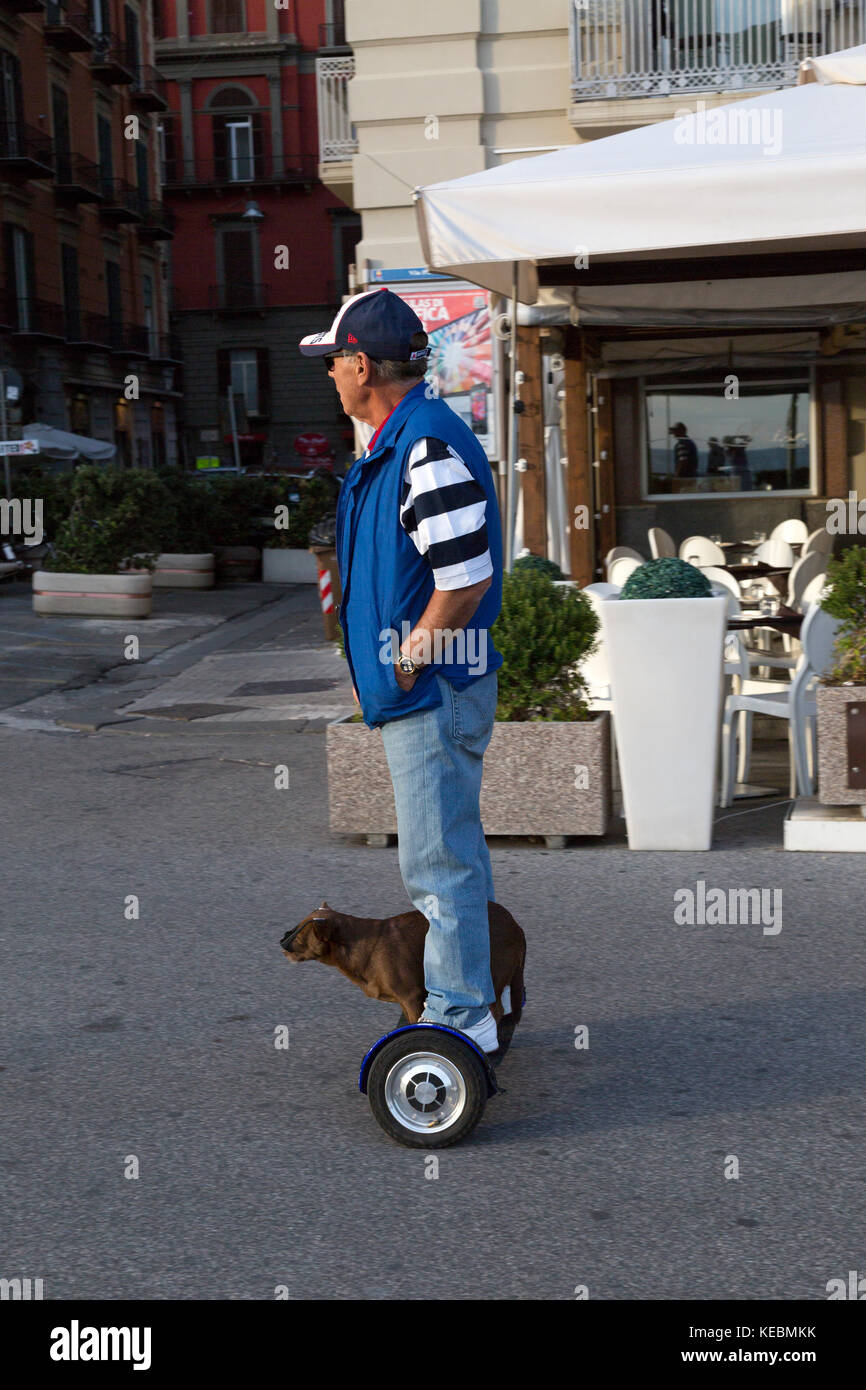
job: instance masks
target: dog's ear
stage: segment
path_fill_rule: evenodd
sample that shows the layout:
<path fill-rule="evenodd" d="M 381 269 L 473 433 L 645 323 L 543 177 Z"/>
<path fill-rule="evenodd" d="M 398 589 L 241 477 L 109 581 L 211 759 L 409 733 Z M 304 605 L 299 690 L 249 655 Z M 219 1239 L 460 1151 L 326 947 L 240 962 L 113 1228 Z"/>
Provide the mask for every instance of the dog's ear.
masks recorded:
<path fill-rule="evenodd" d="M 307 946 L 314 958 L 321 959 L 327 956 L 331 947 L 330 934 L 327 919 L 321 918 L 314 915 L 310 920 L 310 925 L 307 934 Z"/>

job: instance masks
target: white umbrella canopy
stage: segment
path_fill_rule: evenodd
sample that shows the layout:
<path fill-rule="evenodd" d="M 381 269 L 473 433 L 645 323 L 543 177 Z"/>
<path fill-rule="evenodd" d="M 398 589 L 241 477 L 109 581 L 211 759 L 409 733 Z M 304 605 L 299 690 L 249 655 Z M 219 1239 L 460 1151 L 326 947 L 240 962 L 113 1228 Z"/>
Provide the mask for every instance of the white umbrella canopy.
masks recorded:
<path fill-rule="evenodd" d="M 117 451 L 116 446 L 111 443 L 57 429 L 49 425 L 38 422 L 22 426 L 22 437 L 39 439 L 41 453 L 50 458 L 61 460 L 71 460 L 82 456 L 92 461 L 108 461 L 115 458 Z"/>
<path fill-rule="evenodd" d="M 807 62 L 794 87 L 642 127 L 416 190 L 416 213 L 426 264 L 510 296 L 513 265 L 518 267 L 518 298 L 525 303 L 537 302 L 539 267 L 606 261 L 757 252 L 863 247 L 866 232 L 866 45 Z"/>

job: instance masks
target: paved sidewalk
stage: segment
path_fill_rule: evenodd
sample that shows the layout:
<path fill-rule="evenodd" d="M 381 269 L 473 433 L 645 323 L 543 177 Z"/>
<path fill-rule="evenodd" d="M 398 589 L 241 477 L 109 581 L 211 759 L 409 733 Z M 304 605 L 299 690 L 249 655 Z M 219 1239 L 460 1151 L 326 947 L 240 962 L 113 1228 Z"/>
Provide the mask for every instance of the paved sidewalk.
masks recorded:
<path fill-rule="evenodd" d="M 332 644 L 324 640 L 316 590 L 312 586 L 232 585 L 210 591 L 160 591 L 155 595 L 154 615 L 148 620 L 48 618 L 33 614 L 28 587 L 19 583 L 0 592 L 0 722 L 12 727 L 92 729 L 147 720 L 151 733 L 168 721 L 202 724 L 231 722 L 318 727 L 355 709 L 347 668 Z M 131 633 L 139 638 L 139 661 L 125 660 L 124 643 Z"/>

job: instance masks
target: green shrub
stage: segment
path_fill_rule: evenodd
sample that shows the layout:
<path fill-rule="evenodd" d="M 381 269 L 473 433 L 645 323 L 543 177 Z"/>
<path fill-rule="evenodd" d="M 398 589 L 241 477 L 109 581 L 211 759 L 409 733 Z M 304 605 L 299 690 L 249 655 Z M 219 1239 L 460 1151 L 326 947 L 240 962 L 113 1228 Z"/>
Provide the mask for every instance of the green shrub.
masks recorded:
<path fill-rule="evenodd" d="M 168 553 L 197 554 L 210 552 L 213 548 L 216 523 L 216 508 L 212 487 L 202 478 L 178 468 L 167 468 L 159 471 L 158 475 L 170 498 L 170 503 L 161 537 L 161 550 Z"/>
<path fill-rule="evenodd" d="M 565 577 L 560 568 L 556 563 L 544 558 L 530 554 L 516 558 L 513 567 L 513 571 L 533 571 L 545 574 L 550 578 L 557 581 L 563 581 Z"/>
<path fill-rule="evenodd" d="M 30 463 L 12 468 L 12 496 L 23 499 L 42 500 L 42 522 L 45 539 L 52 540 L 67 517 L 71 506 L 71 492 L 74 470 L 68 466 L 59 470 L 54 470 L 37 463 Z"/>
<path fill-rule="evenodd" d="M 124 560 L 135 555 L 142 567 L 151 568 L 162 547 L 161 539 L 172 518 L 171 498 L 157 474 L 150 469 L 131 469 L 90 464 L 78 467 L 72 476 L 69 513 L 53 538 L 53 549 L 44 566 L 51 571 L 114 575 Z"/>
<path fill-rule="evenodd" d="M 288 479 L 286 483 L 277 483 L 275 489 L 276 505 L 286 505 L 288 509 L 288 526 L 275 528 L 264 544 L 269 548 L 288 548 L 305 549 L 308 545 L 308 533 L 313 526 L 335 510 L 335 495 L 333 486 L 322 478 Z"/>
<path fill-rule="evenodd" d="M 701 570 L 687 562 L 675 557 L 666 557 L 645 562 L 629 576 L 619 595 L 619 600 L 644 599 L 661 599 L 685 597 L 713 597 L 713 591 L 710 583 Z"/>
<path fill-rule="evenodd" d="M 590 602 L 578 589 L 557 588 L 547 575 L 529 566 L 504 576 L 501 611 L 490 633 L 504 660 L 498 672 L 499 694 L 496 719 L 517 721 L 536 720 L 579 721 L 594 717 L 586 704 L 586 688 L 577 666 L 593 650 L 599 622 Z"/>
<path fill-rule="evenodd" d="M 210 524 L 212 529 L 211 545 L 234 546 L 254 543 L 258 516 L 272 513 L 277 500 L 277 494 L 274 479 L 265 476 L 242 474 L 209 478 L 206 484 L 211 490 Z"/>
<path fill-rule="evenodd" d="M 866 547 L 854 546 L 844 551 L 839 558 L 830 560 L 827 571 L 827 585 L 832 586 L 822 599 L 821 607 L 829 614 L 840 621 L 835 647 L 837 662 L 824 679 L 827 684 L 834 685 L 852 683 L 860 685 L 866 684 Z"/>

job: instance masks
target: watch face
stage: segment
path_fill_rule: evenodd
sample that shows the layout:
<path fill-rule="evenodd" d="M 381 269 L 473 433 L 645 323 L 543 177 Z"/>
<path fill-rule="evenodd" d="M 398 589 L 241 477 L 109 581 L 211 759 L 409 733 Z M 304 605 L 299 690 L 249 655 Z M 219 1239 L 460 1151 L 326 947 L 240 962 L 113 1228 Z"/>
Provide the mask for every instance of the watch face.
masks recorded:
<path fill-rule="evenodd" d="M 404 674 L 412 674 L 415 668 L 415 664 L 413 659 L 404 655 L 399 660 L 399 665 Z"/>

